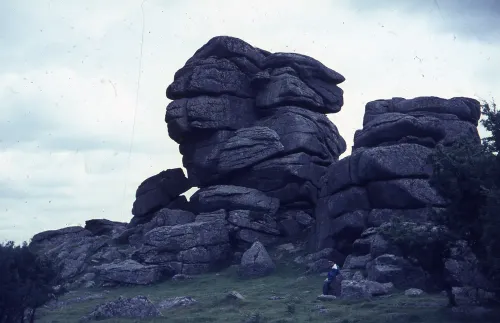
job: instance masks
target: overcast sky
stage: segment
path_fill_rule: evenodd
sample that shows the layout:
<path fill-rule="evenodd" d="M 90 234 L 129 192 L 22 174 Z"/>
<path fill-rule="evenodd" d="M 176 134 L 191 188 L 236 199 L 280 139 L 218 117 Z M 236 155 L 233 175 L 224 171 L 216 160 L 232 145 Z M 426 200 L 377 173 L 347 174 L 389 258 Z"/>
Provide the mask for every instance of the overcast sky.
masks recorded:
<path fill-rule="evenodd" d="M 466 96 L 490 100 L 500 94 L 500 9 L 497 0 L 391 0 L 313 0 L 282 1 L 186 0 L 169 1 L 155 0 L 17 0 L 0 1 L 0 240 L 28 240 L 36 232 L 81 224 L 92 218 L 106 218 L 125 222 L 130 219 L 135 190 L 142 180 L 162 170 L 182 166 L 176 143 L 169 139 L 164 118 L 165 108 L 169 101 L 165 96 L 165 88 L 172 82 L 174 74 L 196 50 L 214 36 L 225 35 L 239 37 L 253 45 L 270 51 L 295 52 L 312 56 L 345 76 L 345 104 L 341 112 L 331 116 L 350 147 L 355 130 L 361 126 L 366 101 L 396 96 L 409 97 L 432 95 L 445 97 Z"/>

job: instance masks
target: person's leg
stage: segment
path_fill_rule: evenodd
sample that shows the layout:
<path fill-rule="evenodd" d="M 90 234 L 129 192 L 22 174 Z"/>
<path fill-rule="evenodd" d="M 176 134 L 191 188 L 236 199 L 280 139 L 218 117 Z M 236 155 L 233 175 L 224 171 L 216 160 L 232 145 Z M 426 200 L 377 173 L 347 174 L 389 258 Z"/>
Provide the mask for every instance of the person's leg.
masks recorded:
<path fill-rule="evenodd" d="M 331 282 L 325 281 L 323 285 L 323 295 L 329 295 L 330 283 Z"/>
<path fill-rule="evenodd" d="M 445 290 L 448 298 L 448 306 L 451 307 L 456 307 L 457 305 L 456 299 L 454 294 L 453 293 L 452 288 L 450 285 L 446 284 L 445 286 Z"/>
<path fill-rule="evenodd" d="M 457 305 L 455 296 L 451 290 L 446 290 L 446 292 L 448 299 L 448 306 L 451 307 L 456 307 Z"/>

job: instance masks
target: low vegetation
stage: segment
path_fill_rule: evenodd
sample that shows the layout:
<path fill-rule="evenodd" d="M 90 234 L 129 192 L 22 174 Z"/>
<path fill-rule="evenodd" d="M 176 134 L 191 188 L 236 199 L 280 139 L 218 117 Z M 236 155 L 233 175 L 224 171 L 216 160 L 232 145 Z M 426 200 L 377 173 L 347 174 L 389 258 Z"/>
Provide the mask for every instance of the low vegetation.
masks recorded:
<path fill-rule="evenodd" d="M 316 299 L 320 293 L 324 277 L 317 275 L 304 277 L 302 269 L 295 267 L 289 262 L 279 262 L 277 270 L 273 275 L 248 281 L 240 279 L 232 267 L 218 274 L 209 274 L 198 276 L 190 280 L 178 281 L 169 281 L 151 286 L 123 287 L 106 291 L 101 288 L 82 290 L 67 294 L 59 299 L 60 304 L 69 303 L 78 298 L 82 299 L 91 295 L 99 295 L 99 298 L 72 304 L 57 306 L 53 309 L 42 309 L 38 322 L 76 322 L 83 316 L 91 312 L 99 304 L 116 299 L 120 296 L 131 297 L 139 295 L 147 296 L 151 301 L 156 302 L 172 297 L 189 296 L 199 301 L 195 304 L 162 311 L 163 317 L 149 320 L 141 320 L 141 322 L 168 322 L 172 323 L 209 322 L 335 322 L 349 323 L 416 322 L 436 323 L 457 322 L 457 316 L 464 318 L 466 322 L 477 322 L 477 317 L 468 318 L 446 307 L 446 297 L 440 294 L 415 297 L 408 297 L 401 293 L 390 295 L 385 297 L 358 301 L 336 300 L 323 302 Z M 231 291 L 236 291 L 245 296 L 244 300 L 230 300 L 225 297 Z M 109 319 L 104 322 L 132 322 L 137 321 L 132 319 Z M 482 323 L 497 322 L 493 318 L 489 321 L 483 317 Z"/>

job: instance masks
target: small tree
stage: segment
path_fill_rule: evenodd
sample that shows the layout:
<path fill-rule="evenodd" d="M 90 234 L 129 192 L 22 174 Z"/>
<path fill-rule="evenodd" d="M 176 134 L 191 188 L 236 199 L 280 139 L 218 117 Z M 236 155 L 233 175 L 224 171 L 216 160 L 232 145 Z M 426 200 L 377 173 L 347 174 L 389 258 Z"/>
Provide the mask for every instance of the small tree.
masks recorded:
<path fill-rule="evenodd" d="M 489 104 L 485 102 L 482 106 L 482 113 L 484 118 L 481 123 L 491 135 L 482 139 L 481 145 L 468 138 L 463 138 L 451 147 L 439 145 L 430 159 L 433 166 L 433 175 L 431 179 L 431 185 L 435 187 L 438 193 L 448 200 L 449 205 L 444 212 L 438 213 L 436 219 L 461 239 L 467 241 L 481 263 L 481 270 L 492 283 L 491 289 L 500 294 L 500 168 L 500 114 L 497 110 L 495 103 Z"/>
<path fill-rule="evenodd" d="M 32 310 L 29 315 L 30 322 L 33 322 L 36 309 L 48 301 L 51 288 L 51 282 L 56 277 L 49 265 L 38 259 L 29 249 L 26 243 L 16 246 L 12 241 L 5 244 L 0 244 L 0 323 L 23 322 L 27 308 Z"/>

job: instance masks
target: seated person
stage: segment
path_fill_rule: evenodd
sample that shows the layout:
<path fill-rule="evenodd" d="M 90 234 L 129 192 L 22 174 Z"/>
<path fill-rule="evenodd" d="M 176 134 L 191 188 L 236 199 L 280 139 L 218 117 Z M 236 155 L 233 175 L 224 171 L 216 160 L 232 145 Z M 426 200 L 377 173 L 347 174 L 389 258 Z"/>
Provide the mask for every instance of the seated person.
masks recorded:
<path fill-rule="evenodd" d="M 329 272 L 328 273 L 327 277 L 324 282 L 323 287 L 323 295 L 330 295 L 331 283 L 335 280 L 336 276 L 340 273 L 339 267 L 334 262 L 330 262 L 332 263 L 332 266 Z"/>

